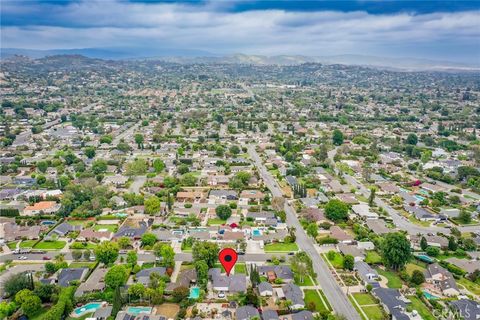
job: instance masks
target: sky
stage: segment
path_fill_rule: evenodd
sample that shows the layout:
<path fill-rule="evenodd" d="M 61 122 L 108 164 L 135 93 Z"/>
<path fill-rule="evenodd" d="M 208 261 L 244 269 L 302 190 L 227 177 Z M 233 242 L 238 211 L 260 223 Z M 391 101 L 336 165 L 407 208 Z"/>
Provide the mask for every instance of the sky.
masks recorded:
<path fill-rule="evenodd" d="M 267 55 L 293 55 L 326 56 L 348 54 L 357 54 L 390 57 L 408 57 L 480 64 L 480 1 L 404 1 L 400 0 L 346 1 L 248 1 L 223 0 L 209 1 L 102 0 L 0 0 L 1 26 L 1 47 L 31 49 L 126 48 L 142 51 L 145 55 L 165 49 L 188 50 L 208 54 L 226 55 L 237 53 Z"/>

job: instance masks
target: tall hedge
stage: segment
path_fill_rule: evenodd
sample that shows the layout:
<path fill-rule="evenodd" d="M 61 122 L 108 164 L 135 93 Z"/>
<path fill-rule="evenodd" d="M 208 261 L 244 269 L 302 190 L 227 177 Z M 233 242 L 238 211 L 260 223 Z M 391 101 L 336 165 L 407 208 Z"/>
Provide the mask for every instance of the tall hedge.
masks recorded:
<path fill-rule="evenodd" d="M 77 287 L 71 286 L 61 290 L 57 303 L 40 319 L 43 320 L 57 320 L 62 319 L 64 315 L 67 316 L 69 315 L 73 308 L 73 301 L 74 293 Z"/>

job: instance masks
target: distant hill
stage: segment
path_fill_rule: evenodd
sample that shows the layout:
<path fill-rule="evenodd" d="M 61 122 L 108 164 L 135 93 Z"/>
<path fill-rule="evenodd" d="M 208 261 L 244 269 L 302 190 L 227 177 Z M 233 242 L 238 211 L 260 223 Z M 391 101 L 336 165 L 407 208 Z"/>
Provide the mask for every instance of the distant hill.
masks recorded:
<path fill-rule="evenodd" d="M 60 50 L 35 50 L 8 48 L 1 48 L 0 56 L 3 60 L 19 55 L 35 59 L 43 58 L 48 56 L 73 55 L 80 55 L 91 58 L 109 60 L 129 60 L 136 59 L 159 60 L 180 63 L 216 63 L 264 65 L 295 65 L 307 63 L 337 64 L 362 66 L 407 71 L 427 71 L 431 70 L 440 71 L 458 70 L 473 71 L 480 71 L 480 65 L 470 65 L 446 61 L 440 61 L 412 58 L 395 58 L 359 55 L 345 54 L 346 55 L 324 56 L 282 55 L 272 56 L 237 54 L 221 56 L 199 50 L 180 50 L 165 48 L 161 49 L 125 48 L 93 48 Z"/>

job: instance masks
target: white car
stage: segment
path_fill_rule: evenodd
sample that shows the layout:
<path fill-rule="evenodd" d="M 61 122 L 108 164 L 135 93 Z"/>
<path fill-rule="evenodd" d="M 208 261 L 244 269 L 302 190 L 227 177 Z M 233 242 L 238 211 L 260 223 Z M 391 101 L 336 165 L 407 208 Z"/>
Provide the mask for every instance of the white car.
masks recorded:
<path fill-rule="evenodd" d="M 225 293 L 222 291 L 220 291 L 218 295 L 218 298 L 225 298 Z"/>
<path fill-rule="evenodd" d="M 21 256 L 20 255 L 19 260 L 26 260 L 29 258 L 26 256 Z"/>

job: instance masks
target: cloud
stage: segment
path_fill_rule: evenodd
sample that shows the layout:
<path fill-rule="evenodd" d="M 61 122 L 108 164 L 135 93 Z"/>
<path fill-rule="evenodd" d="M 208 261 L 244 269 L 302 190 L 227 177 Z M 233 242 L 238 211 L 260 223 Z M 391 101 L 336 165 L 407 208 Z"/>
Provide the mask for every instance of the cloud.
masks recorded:
<path fill-rule="evenodd" d="M 327 55 L 348 53 L 406 55 L 415 55 L 411 48 L 415 45 L 432 48 L 429 52 L 421 52 L 431 58 L 447 58 L 435 50 L 448 44 L 468 52 L 470 59 L 477 60 L 480 53 L 480 11 L 439 12 L 420 14 L 401 12 L 390 14 L 374 14 L 363 11 L 292 11 L 272 9 L 237 11 L 226 10 L 226 5 L 215 1 L 192 5 L 187 3 L 132 3 L 121 1 L 104 0 L 100 1 L 81 1 L 60 5 L 53 3 L 41 4 L 34 2 L 2 2 L 2 47 L 9 47 L 41 49 L 138 46 L 139 47 L 193 49 L 203 50 L 222 54 L 239 52 L 270 55 L 283 54 Z M 449 57 L 453 58 L 451 50 L 447 50 Z M 388 47 L 396 48 L 389 53 Z M 402 46 L 409 49 L 403 52 Z"/>

